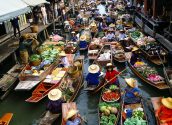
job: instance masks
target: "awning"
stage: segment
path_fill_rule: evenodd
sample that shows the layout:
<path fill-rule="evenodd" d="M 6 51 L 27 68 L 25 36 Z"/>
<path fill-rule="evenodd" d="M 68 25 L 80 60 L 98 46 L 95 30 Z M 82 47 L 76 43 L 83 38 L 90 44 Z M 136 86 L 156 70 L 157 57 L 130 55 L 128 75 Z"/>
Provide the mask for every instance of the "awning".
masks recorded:
<path fill-rule="evenodd" d="M 50 3 L 45 0 L 21 0 L 24 2 L 28 5 L 30 6 L 34 6 L 45 3 Z"/>
<path fill-rule="evenodd" d="M 0 23 L 4 22 L 5 21 L 9 20 L 20 15 L 28 12 L 32 10 L 28 7 L 28 6 L 27 4 L 20 0 L 7 0 L 3 2 L 1 2 L 0 7 Z"/>

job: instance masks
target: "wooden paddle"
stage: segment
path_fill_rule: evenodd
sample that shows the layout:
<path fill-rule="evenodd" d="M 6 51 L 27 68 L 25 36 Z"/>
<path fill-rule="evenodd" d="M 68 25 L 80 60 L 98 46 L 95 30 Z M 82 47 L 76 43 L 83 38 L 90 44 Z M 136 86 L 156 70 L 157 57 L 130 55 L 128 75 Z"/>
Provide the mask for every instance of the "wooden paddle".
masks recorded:
<path fill-rule="evenodd" d="M 115 78 L 119 76 L 120 75 L 130 67 L 126 67 L 125 69 L 120 72 L 119 73 L 119 74 L 114 76 L 113 78 L 108 81 L 107 81 L 101 86 L 96 89 L 93 93 L 97 93 L 99 91 L 110 82 Z"/>

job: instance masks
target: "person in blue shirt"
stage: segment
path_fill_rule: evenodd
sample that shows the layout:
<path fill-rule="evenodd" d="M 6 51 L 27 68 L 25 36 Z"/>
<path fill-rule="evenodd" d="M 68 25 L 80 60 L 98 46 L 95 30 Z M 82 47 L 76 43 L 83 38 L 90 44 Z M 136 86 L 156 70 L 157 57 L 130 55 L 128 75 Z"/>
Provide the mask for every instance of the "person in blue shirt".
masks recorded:
<path fill-rule="evenodd" d="M 76 42 L 78 41 L 78 37 L 75 35 L 75 31 L 72 31 L 71 33 L 72 37 L 71 35 L 71 41 Z"/>
<path fill-rule="evenodd" d="M 68 114 L 67 112 L 66 120 L 66 122 L 67 120 L 66 125 L 81 125 L 82 120 L 81 119 L 80 115 L 78 114 L 78 110 L 70 109 L 72 110 L 69 110 Z"/>
<path fill-rule="evenodd" d="M 140 101 L 141 92 L 139 88 L 138 87 L 137 82 L 138 81 L 133 78 L 126 78 L 125 80 L 127 84 L 127 87 L 125 89 L 125 93 L 126 91 L 125 96 L 125 102 L 124 100 L 125 104 L 130 104 L 139 103 Z"/>
<path fill-rule="evenodd" d="M 100 67 L 98 65 L 94 64 L 90 65 L 88 68 L 88 72 L 89 72 L 86 77 L 86 79 L 88 86 L 97 86 L 99 83 L 99 77 L 101 73 L 100 72 Z"/>
<path fill-rule="evenodd" d="M 86 40 L 86 36 L 82 35 L 80 38 L 79 46 L 82 50 L 83 49 L 87 48 L 88 44 Z"/>
<path fill-rule="evenodd" d="M 18 23 L 19 19 L 18 17 L 16 18 L 15 18 L 11 20 L 10 21 L 13 27 L 14 33 L 15 38 L 16 37 L 17 31 L 18 29 L 19 36 L 19 38 L 21 34 L 20 34 L 19 21 Z"/>

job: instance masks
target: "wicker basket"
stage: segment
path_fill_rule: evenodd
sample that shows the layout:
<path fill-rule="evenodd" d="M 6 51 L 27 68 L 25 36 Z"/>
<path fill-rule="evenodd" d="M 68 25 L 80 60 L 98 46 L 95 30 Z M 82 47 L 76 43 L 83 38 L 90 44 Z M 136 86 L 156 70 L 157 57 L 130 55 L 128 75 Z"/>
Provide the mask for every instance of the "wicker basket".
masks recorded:
<path fill-rule="evenodd" d="M 70 77 L 75 78 L 79 77 L 79 74 L 78 67 L 74 66 L 71 66 L 70 68 L 69 66 L 68 73 L 70 76 Z"/>
<path fill-rule="evenodd" d="M 38 26 L 36 25 L 34 25 L 30 27 L 33 34 L 34 33 L 38 33 Z"/>

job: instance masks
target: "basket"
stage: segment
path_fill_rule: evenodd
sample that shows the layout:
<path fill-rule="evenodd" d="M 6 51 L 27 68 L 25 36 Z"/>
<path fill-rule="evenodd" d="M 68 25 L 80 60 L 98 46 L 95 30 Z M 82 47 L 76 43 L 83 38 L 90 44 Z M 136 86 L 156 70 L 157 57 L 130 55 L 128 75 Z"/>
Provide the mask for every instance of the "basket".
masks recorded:
<path fill-rule="evenodd" d="M 30 62 L 32 66 L 39 66 L 41 64 L 41 60 L 35 60 L 37 61 L 32 61 Z"/>
<path fill-rule="evenodd" d="M 74 66 L 70 66 L 72 67 L 69 67 L 68 72 L 69 76 L 73 78 L 79 77 L 79 74 L 78 67 Z"/>
<path fill-rule="evenodd" d="M 80 61 L 75 61 L 74 64 L 74 66 L 78 67 L 78 70 L 81 70 L 82 69 L 82 65 Z"/>
<path fill-rule="evenodd" d="M 33 34 L 34 33 L 38 33 L 38 26 L 36 25 L 34 25 L 30 27 Z"/>

